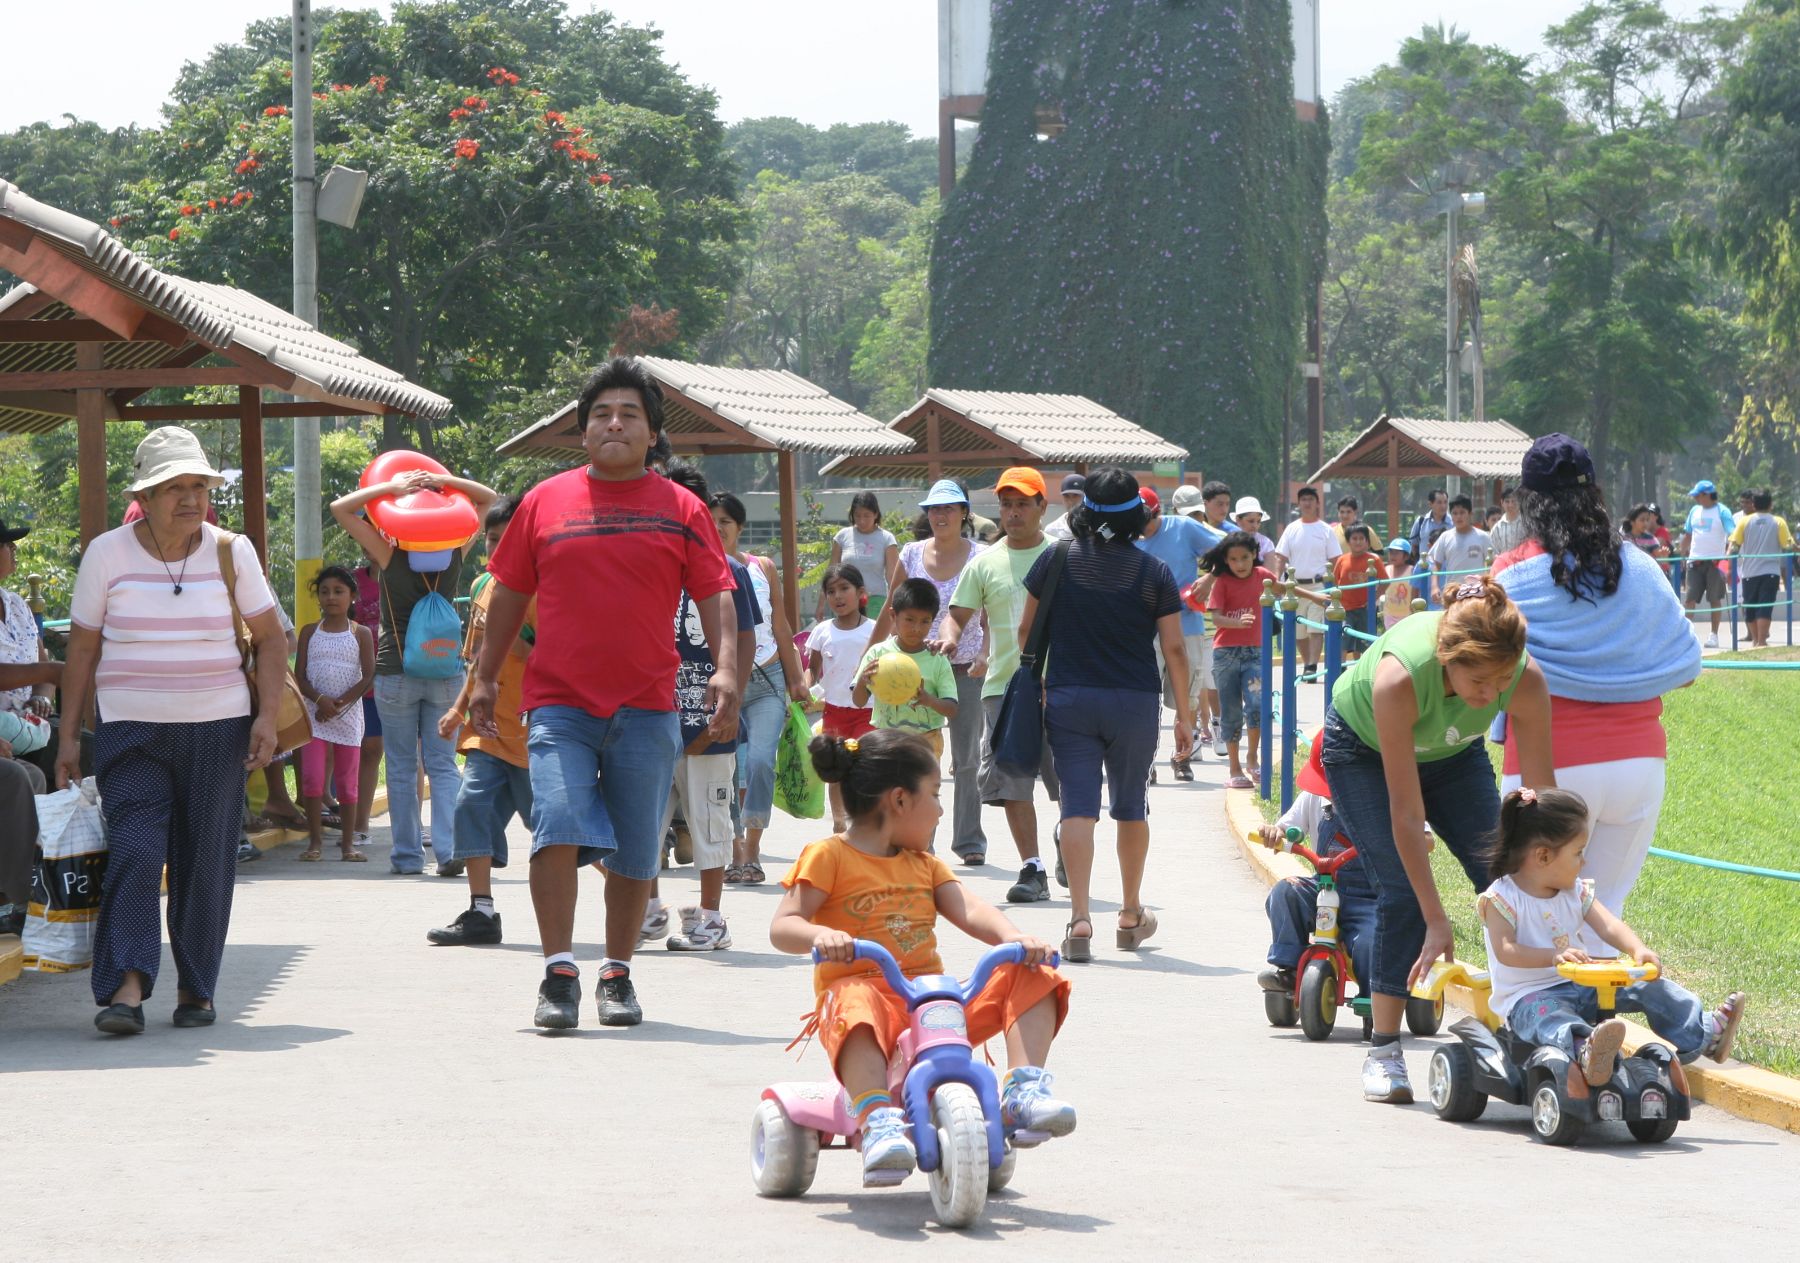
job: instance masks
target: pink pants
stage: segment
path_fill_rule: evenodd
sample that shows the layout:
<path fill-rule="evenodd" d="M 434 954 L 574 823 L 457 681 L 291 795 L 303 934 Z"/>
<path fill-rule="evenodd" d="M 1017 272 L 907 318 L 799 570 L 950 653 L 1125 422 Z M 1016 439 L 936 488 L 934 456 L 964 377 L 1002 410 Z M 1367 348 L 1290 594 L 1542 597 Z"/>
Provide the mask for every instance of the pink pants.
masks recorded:
<path fill-rule="evenodd" d="M 323 797 L 327 751 L 331 751 L 337 796 L 340 803 L 355 803 L 358 798 L 360 758 L 360 748 L 352 745 L 331 744 L 315 738 L 299 750 L 299 772 L 302 798 Z"/>

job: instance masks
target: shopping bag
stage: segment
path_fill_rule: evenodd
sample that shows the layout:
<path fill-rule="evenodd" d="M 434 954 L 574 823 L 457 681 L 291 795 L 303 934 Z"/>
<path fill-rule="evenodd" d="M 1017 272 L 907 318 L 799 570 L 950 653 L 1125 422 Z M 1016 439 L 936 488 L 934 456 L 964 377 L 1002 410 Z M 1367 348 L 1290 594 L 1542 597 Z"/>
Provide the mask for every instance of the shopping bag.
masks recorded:
<path fill-rule="evenodd" d="M 38 796 L 39 837 L 23 937 L 24 967 L 45 972 L 67 972 L 90 967 L 107 857 L 107 844 L 95 780 L 88 778 L 59 792 Z"/>
<path fill-rule="evenodd" d="M 774 804 L 798 819 L 818 819 L 824 814 L 825 787 L 812 765 L 809 749 L 812 729 L 800 704 L 790 702 L 786 721 L 779 740 L 776 760 Z"/>

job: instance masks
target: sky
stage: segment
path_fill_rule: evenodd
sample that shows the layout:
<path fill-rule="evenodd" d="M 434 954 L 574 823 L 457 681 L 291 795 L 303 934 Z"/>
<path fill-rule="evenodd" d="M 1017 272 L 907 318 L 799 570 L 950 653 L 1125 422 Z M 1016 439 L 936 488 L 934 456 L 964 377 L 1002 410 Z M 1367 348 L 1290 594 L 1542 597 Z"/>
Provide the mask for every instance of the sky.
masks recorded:
<path fill-rule="evenodd" d="M 607 4 L 570 0 L 572 11 L 607 8 L 623 21 L 660 26 L 669 58 L 718 92 L 725 120 L 788 114 L 815 125 L 896 119 L 927 136 L 936 130 L 937 0 L 615 0 Z M 158 123 L 162 101 L 183 63 L 239 36 L 248 20 L 290 13 L 288 0 L 191 0 L 146 6 L 145 0 L 65 0 L 61 3 L 0 0 L 9 64 L 0 81 L 0 131 L 69 113 L 110 126 Z M 1402 39 L 1439 20 L 1467 31 L 1475 41 L 1540 52 L 1542 30 L 1580 7 L 1576 0 L 1322 0 L 1323 81 L 1328 95 L 1392 57 Z M 1692 13 L 1702 0 L 1666 0 L 1671 12 Z"/>

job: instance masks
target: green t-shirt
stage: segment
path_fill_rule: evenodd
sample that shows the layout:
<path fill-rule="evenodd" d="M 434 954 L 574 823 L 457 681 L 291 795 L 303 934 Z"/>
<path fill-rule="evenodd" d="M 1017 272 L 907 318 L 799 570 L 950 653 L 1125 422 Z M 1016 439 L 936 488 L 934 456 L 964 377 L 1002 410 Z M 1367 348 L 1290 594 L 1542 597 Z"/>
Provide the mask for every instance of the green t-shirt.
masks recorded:
<path fill-rule="evenodd" d="M 1522 652 L 1512 680 L 1493 705 L 1479 709 L 1468 706 L 1459 696 L 1445 693 L 1443 669 L 1436 657 L 1437 636 L 1442 612 L 1412 615 L 1381 636 L 1358 661 L 1338 678 L 1331 700 L 1338 713 L 1367 745 L 1379 749 L 1377 726 L 1372 703 L 1372 691 L 1379 664 L 1384 657 L 1395 657 L 1407 670 L 1412 679 L 1419 715 L 1413 729 L 1414 754 L 1418 762 L 1432 762 L 1449 758 L 1483 736 L 1498 713 L 1507 709 L 1529 656 Z"/>
<path fill-rule="evenodd" d="M 1016 635 L 1028 594 L 1023 581 L 1037 558 L 1053 544 L 1047 537 L 1031 548 L 1014 548 L 1003 539 L 966 564 L 951 599 L 951 605 L 985 612 L 988 619 L 988 668 L 983 682 L 982 697 L 1001 697 L 1019 664 L 1020 650 Z"/>
<path fill-rule="evenodd" d="M 920 669 L 923 685 L 927 692 L 943 700 L 956 700 L 957 688 L 951 663 L 943 655 L 924 650 L 910 654 L 900 647 L 894 636 L 868 648 L 858 668 L 858 676 L 873 662 L 891 654 L 903 654 L 911 658 Z M 902 729 L 914 731 L 932 731 L 943 727 L 946 721 L 943 715 L 925 706 L 911 702 L 898 706 L 887 705 L 871 694 L 872 724 L 877 729 Z"/>

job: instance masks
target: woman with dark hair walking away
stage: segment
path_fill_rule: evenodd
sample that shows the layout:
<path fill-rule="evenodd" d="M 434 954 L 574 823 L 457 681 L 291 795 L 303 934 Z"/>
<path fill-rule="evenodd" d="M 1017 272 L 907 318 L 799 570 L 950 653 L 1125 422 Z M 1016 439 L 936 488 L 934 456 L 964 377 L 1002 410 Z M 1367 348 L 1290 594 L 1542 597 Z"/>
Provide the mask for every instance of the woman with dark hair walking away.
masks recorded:
<path fill-rule="evenodd" d="M 1148 854 L 1147 783 L 1159 736 L 1162 690 L 1155 649 L 1160 641 L 1176 704 L 1175 758 L 1186 759 L 1192 754 L 1194 715 L 1179 593 L 1167 565 L 1133 546 L 1143 531 L 1147 512 L 1134 476 L 1110 466 L 1088 476 L 1082 502 L 1072 513 L 1073 540 L 1041 555 L 1025 578 L 1027 596 L 1018 641 L 1026 644 L 1055 565 L 1063 566 L 1058 585 L 1043 615 L 1048 621 L 1045 723 L 1061 784 L 1062 856 L 1070 890 L 1071 916 L 1062 948 L 1065 961 L 1091 961 L 1090 888 L 1103 772 L 1114 818 L 1123 894 L 1116 935 L 1119 948 L 1133 951 L 1155 932 L 1158 920 L 1143 905 L 1141 885 Z"/>
<path fill-rule="evenodd" d="M 853 495 L 847 526 L 839 530 L 834 538 L 829 561 L 831 568 L 845 563 L 855 566 L 864 577 L 868 600 L 867 613 L 871 618 L 879 614 L 887 598 L 889 577 L 897 564 L 899 548 L 895 537 L 881 526 L 881 508 L 874 492 L 862 491 Z M 815 613 L 815 620 L 822 622 L 826 616 L 826 602 L 822 592 Z"/>
<path fill-rule="evenodd" d="M 1663 695 L 1699 677 L 1701 652 L 1673 589 L 1651 553 L 1615 530 L 1588 451 L 1576 439 L 1554 433 L 1537 439 L 1523 461 L 1520 496 L 1527 531 L 1525 543 L 1495 559 L 1493 570 L 1527 619 L 1529 650 L 1545 676 L 1551 697 L 1551 734 L 1556 783 L 1579 794 L 1587 804 L 1591 834 L 1582 875 L 1593 880 L 1598 901 L 1621 915 L 1654 837 L 1665 790 L 1667 739 L 1661 720 Z M 1505 738 L 1504 789 L 1521 785 L 1518 744 L 1509 728 Z"/>

